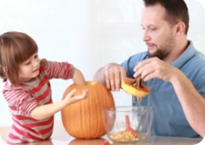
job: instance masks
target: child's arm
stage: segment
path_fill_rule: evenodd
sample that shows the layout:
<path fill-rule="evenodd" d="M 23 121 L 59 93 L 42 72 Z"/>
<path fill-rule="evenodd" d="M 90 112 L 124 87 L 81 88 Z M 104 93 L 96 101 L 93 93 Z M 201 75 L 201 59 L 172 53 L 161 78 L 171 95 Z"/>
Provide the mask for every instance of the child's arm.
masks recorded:
<path fill-rule="evenodd" d="M 86 85 L 86 81 L 81 71 L 78 69 L 74 67 L 74 71 L 73 69 L 74 73 L 73 71 L 73 77 L 72 78 L 74 83 L 77 84 L 82 85 Z"/>
<path fill-rule="evenodd" d="M 72 90 L 63 100 L 55 103 L 39 106 L 32 110 L 31 114 L 29 115 L 33 118 L 37 120 L 40 120 L 45 119 L 52 116 L 68 105 L 72 104 L 76 102 L 87 98 L 88 94 L 88 90 L 84 90 L 81 95 L 75 96 L 74 95 L 74 94 L 76 90 Z"/>

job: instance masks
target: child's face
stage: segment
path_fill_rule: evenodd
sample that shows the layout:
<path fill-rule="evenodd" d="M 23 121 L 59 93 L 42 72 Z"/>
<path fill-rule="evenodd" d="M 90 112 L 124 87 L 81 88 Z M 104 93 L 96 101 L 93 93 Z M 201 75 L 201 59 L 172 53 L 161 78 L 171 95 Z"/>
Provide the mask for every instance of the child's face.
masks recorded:
<path fill-rule="evenodd" d="M 19 77 L 21 82 L 27 82 L 32 81 L 32 79 L 37 77 L 39 73 L 40 61 L 40 60 L 37 53 L 36 53 L 33 55 L 27 60 L 21 64 L 20 63 L 19 70 Z"/>

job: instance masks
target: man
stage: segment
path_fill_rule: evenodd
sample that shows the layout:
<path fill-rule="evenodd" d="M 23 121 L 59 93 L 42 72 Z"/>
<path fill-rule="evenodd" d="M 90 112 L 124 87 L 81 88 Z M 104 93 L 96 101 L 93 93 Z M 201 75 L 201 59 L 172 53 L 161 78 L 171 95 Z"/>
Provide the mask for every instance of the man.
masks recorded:
<path fill-rule="evenodd" d="M 113 63 L 108 64 L 97 71 L 94 77 L 94 79 L 104 84 L 113 91 L 118 91 L 121 86 L 121 80 L 126 77 L 134 78 L 140 76 L 145 85 L 149 87 L 151 91 L 150 94 L 142 99 L 141 105 L 148 105 L 154 107 L 154 115 L 152 129 L 152 135 L 167 136 L 190 137 L 204 137 L 205 133 L 205 56 L 196 50 L 191 41 L 187 40 L 187 34 L 189 26 L 189 19 L 188 8 L 183 0 L 144 0 L 145 7 L 142 12 L 141 25 L 144 31 L 143 40 L 147 44 L 148 51 L 137 54 L 130 57 L 120 65 Z M 137 100 L 133 97 L 134 100 L 133 105 L 137 105 Z"/>

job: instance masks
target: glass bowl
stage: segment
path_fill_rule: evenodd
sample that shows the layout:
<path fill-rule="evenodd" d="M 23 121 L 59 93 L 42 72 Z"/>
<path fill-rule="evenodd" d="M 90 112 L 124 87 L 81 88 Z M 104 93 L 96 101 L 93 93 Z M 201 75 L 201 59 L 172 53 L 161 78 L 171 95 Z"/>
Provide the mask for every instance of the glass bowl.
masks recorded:
<path fill-rule="evenodd" d="M 108 138 L 113 142 L 118 143 L 135 143 L 141 141 L 147 140 L 149 137 L 151 133 L 151 128 L 153 113 L 153 108 L 149 106 L 120 106 L 114 108 L 108 109 L 104 109 L 103 112 L 102 110 L 104 127 L 105 127 Z M 128 126 L 130 126 L 131 130 Z"/>

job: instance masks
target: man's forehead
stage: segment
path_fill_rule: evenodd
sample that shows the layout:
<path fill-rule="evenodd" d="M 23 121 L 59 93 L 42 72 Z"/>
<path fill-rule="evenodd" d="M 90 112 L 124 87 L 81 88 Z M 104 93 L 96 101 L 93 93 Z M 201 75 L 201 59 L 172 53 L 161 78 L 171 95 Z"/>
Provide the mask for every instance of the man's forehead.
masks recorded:
<path fill-rule="evenodd" d="M 145 7 L 142 11 L 141 19 L 141 23 L 149 23 L 149 25 L 156 25 L 160 23 L 161 22 L 165 21 L 165 13 L 166 13 L 164 8 L 161 5 L 157 4 L 159 5 L 149 6 Z"/>
<path fill-rule="evenodd" d="M 158 14 L 162 14 L 166 12 L 164 7 L 160 4 L 156 4 L 154 5 L 150 5 L 143 8 L 142 13 L 149 13 Z"/>

